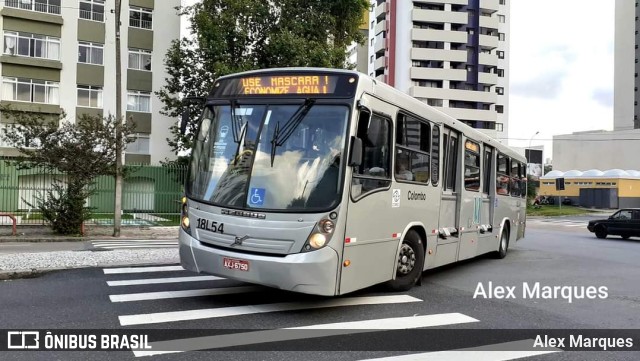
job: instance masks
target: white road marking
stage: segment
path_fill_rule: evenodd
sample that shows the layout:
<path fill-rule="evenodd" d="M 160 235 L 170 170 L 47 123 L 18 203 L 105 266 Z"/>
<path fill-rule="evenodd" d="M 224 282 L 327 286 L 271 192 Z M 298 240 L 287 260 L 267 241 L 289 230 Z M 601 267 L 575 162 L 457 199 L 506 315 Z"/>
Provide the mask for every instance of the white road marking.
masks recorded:
<path fill-rule="evenodd" d="M 461 349 L 413 354 L 362 360 L 360 361 L 505 361 L 559 352 L 563 350 L 555 348 L 547 348 L 539 350 L 525 350 L 533 348 L 534 340 L 531 339 L 490 345 L 486 345 L 478 347 Z"/>
<path fill-rule="evenodd" d="M 121 326 L 170 322 L 234 316 L 263 313 L 323 308 L 363 305 L 421 302 L 422 300 L 406 295 L 393 295 L 391 296 L 381 296 L 359 297 L 332 299 L 313 302 L 295 302 L 252 305 L 192 310 L 155 313 L 119 316 Z"/>
<path fill-rule="evenodd" d="M 155 351 L 133 351 L 136 357 L 157 355 L 161 354 L 239 346 L 253 344 L 314 338 L 388 330 L 409 329 L 440 326 L 473 322 L 480 322 L 476 319 L 459 313 L 441 314 L 356 321 L 313 325 L 280 329 L 212 336 L 156 342 L 150 345 Z M 305 329 L 305 332 L 298 332 Z"/>
<path fill-rule="evenodd" d="M 113 295 L 109 295 L 111 302 L 125 302 L 138 301 L 153 300 L 174 298 L 197 297 L 202 296 L 225 295 L 231 294 L 255 292 L 263 290 L 261 287 L 249 286 L 241 286 L 237 287 L 216 288 L 208 289 L 201 289 L 177 291 L 153 292 Z"/>
<path fill-rule="evenodd" d="M 178 240 L 176 239 L 149 239 L 141 240 L 143 239 L 138 240 L 132 239 L 114 239 L 112 240 L 91 240 L 91 242 L 96 243 L 114 243 L 135 242 L 159 242 L 157 241 L 166 242 L 178 242 Z"/>
<path fill-rule="evenodd" d="M 192 277 L 179 277 L 167 278 L 145 279 L 126 280 L 118 281 L 107 281 L 108 286 L 118 286 L 141 285 L 151 284 L 174 283 L 188 282 L 207 281 L 220 280 L 225 278 L 210 276 L 194 276 Z"/>
<path fill-rule="evenodd" d="M 165 244 L 157 245 L 152 245 L 148 244 L 150 245 L 128 245 L 108 246 L 98 246 L 95 248 L 110 249 L 117 249 L 136 248 L 175 248 L 178 246 L 176 245 L 169 245 Z"/>
<path fill-rule="evenodd" d="M 151 267 L 136 267 L 114 268 L 107 268 L 103 269 L 104 274 L 121 274 L 138 273 L 155 272 L 178 271 L 182 271 L 185 269 L 180 266 L 153 266 Z"/>

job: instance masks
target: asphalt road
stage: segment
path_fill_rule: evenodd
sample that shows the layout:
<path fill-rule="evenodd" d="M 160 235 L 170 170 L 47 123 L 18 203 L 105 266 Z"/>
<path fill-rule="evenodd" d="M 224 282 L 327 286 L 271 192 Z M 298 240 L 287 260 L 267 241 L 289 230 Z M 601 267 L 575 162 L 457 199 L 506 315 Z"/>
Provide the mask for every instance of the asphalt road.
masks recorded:
<path fill-rule="evenodd" d="M 160 279 L 199 276 L 173 268 L 161 268 L 134 273 L 130 269 L 107 275 L 103 269 L 71 270 L 47 274 L 39 278 L 0 282 L 0 329 L 60 329 L 157 330 L 167 340 L 195 337 L 198 330 L 215 330 L 219 333 L 236 335 L 204 340 L 204 345 L 237 345 L 234 351 L 189 352 L 143 358 L 165 360 L 280 360 L 284 359 L 357 360 L 395 356 L 402 354 L 432 352 L 421 358 L 443 360 L 436 351 L 461 349 L 524 340 L 532 332 L 506 331 L 511 329 L 536 330 L 533 334 L 542 334 L 551 329 L 631 329 L 640 326 L 640 239 L 621 240 L 618 236 L 600 240 L 587 231 L 585 218 L 576 217 L 552 220 L 529 220 L 525 239 L 510 247 L 508 256 L 503 261 L 483 257 L 424 273 L 422 285 L 404 293 L 390 293 L 378 286 L 335 299 L 294 294 L 220 279 L 198 279 L 188 282 L 155 283 Z M 275 337 L 273 332 L 254 335 L 248 331 L 278 329 L 335 323 L 332 329 L 372 328 L 361 324 L 367 320 L 391 319 L 401 325 L 413 322 L 406 317 L 425 320 L 437 333 L 412 330 L 333 334 L 318 337 L 308 330 L 296 330 L 283 336 L 288 342 L 264 344 L 254 340 Z M 600 299 L 529 299 L 521 295 L 526 282 L 530 288 L 537 282 L 542 286 L 583 286 L 606 287 L 606 298 Z M 6 352 L 2 359 L 34 360 L 66 359 L 91 360 L 137 359 L 131 351 L 117 352 Z M 528 358 L 532 360 L 635 360 L 640 358 L 639 352 L 557 352 Z M 480 283 L 487 289 L 491 281 L 493 286 L 513 287 L 515 299 L 486 299 L 473 296 Z M 477 351 L 447 356 L 452 360 L 482 360 Z M 488 355 L 486 360 L 515 359 L 517 354 Z M 611 330 L 603 334 L 613 337 L 617 331 Z"/>

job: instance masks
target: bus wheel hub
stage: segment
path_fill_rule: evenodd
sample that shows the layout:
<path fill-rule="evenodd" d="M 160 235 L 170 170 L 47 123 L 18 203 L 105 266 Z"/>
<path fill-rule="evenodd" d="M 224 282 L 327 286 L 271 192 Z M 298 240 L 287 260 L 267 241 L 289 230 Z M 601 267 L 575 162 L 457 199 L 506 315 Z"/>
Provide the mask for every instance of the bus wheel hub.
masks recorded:
<path fill-rule="evenodd" d="M 400 250 L 398 264 L 398 273 L 405 275 L 411 272 L 414 267 L 415 263 L 415 257 L 416 259 L 415 253 L 411 247 L 407 244 L 403 244 Z"/>

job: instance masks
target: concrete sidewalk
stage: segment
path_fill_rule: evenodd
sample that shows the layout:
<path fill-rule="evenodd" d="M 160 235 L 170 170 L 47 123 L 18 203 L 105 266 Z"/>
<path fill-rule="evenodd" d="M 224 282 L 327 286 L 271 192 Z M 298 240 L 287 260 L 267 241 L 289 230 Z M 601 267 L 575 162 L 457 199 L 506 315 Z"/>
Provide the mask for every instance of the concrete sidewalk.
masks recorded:
<path fill-rule="evenodd" d="M 177 240 L 179 227 L 122 227 L 120 238 L 112 237 L 113 227 L 88 227 L 84 237 L 74 237 L 54 235 L 48 227 L 28 226 L 19 227 L 17 236 L 10 235 L 12 229 L 0 228 L 0 280 L 18 278 L 33 277 L 46 272 L 75 268 L 138 265 L 161 264 L 174 264 L 179 263 L 179 259 L 177 247 L 160 249 L 149 248 L 131 249 L 104 250 L 98 252 L 91 249 L 90 244 L 92 240 Z"/>

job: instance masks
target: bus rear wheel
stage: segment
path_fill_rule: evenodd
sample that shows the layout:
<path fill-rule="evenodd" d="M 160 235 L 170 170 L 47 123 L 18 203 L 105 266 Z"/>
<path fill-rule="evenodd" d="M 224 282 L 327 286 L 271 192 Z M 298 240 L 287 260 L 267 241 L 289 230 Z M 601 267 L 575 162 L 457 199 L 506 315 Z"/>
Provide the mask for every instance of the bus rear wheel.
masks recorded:
<path fill-rule="evenodd" d="M 394 291 L 406 291 L 410 289 L 415 285 L 422 273 L 422 269 L 424 264 L 424 250 L 423 241 L 416 231 L 410 230 L 406 235 L 400 248 L 398 258 L 395 279 L 388 282 L 388 287 Z"/>

